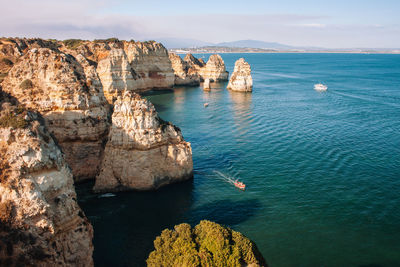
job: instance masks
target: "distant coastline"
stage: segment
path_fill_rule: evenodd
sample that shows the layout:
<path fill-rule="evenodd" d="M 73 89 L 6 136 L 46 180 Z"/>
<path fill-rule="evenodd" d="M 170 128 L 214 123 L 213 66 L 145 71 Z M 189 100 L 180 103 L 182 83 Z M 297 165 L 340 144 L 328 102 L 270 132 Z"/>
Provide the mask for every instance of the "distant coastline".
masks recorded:
<path fill-rule="evenodd" d="M 400 54 L 400 49 L 384 49 L 380 50 L 366 49 L 330 49 L 312 50 L 290 49 L 272 49 L 264 48 L 228 47 L 204 46 L 206 47 L 186 48 L 172 48 L 167 51 L 180 54 L 192 53 L 193 54 L 225 53 L 326 53 L 341 54 L 345 53 L 352 54 Z"/>

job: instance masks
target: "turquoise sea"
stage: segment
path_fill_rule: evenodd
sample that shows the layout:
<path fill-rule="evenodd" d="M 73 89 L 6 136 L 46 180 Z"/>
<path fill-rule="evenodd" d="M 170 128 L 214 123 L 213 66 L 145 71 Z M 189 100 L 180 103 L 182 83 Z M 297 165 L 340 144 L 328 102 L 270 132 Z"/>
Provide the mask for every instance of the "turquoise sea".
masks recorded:
<path fill-rule="evenodd" d="M 183 222 L 195 224 L 205 218 L 228 226 L 254 240 L 270 266 L 400 266 L 400 55 L 356 54 L 221 54 L 231 74 L 236 59 L 243 57 L 251 64 L 254 83 L 253 94 L 228 92 L 225 88 L 227 83 L 216 84 L 211 92 L 205 92 L 199 87 L 176 88 L 172 90 L 149 92 L 144 95 L 156 106 L 161 117 L 179 126 L 186 140 L 192 143 L 194 166 L 194 180 L 166 187 L 154 192 L 124 192 L 110 198 L 90 193 L 91 184 L 77 185 L 79 202 L 94 227 L 95 266 L 144 266 L 146 257 L 153 247 L 152 242 L 162 230 Z M 215 170 L 229 177 L 238 178 L 248 186 L 244 193 L 226 182 Z M 320 82 L 328 84 L 328 92 L 315 92 L 312 85 Z M 206 101 L 210 106 L 204 108 Z"/>

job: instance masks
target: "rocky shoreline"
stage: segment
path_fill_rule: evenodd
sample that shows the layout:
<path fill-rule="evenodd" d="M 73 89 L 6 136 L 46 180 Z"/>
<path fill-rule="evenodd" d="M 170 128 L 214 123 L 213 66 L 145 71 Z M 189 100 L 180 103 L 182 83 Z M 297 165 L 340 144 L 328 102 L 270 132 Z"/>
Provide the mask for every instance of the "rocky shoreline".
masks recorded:
<path fill-rule="evenodd" d="M 63 41 L 19 38 L 1 38 L 0 43 L 0 73 L 1 115 L 0 122 L 1 176 L 0 192 L 1 222 L 0 263 L 49 266 L 93 266 L 92 227 L 77 204 L 74 183 L 95 179 L 94 192 L 112 192 L 124 190 L 151 190 L 173 183 L 193 178 L 193 166 L 191 144 L 185 141 L 179 128 L 171 123 L 162 120 L 151 103 L 140 96 L 138 92 L 153 89 L 170 89 L 177 85 L 197 85 L 204 80 L 215 82 L 229 80 L 222 57 L 213 54 L 206 63 L 189 54 L 182 60 L 179 56 L 169 53 L 162 44 L 152 41 L 148 42 L 122 41 L 114 39 L 92 41 L 72 40 Z"/>

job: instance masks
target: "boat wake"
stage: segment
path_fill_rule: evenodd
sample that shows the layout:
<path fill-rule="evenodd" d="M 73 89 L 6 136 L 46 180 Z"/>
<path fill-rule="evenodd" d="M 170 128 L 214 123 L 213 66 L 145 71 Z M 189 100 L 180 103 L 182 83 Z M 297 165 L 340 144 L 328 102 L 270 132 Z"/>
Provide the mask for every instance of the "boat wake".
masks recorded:
<path fill-rule="evenodd" d="M 244 183 L 238 181 L 238 179 L 235 179 L 231 177 L 229 177 L 218 171 L 214 170 L 214 174 L 215 173 L 221 178 L 225 181 L 229 183 L 242 190 L 245 190 L 245 186 L 246 187 Z"/>

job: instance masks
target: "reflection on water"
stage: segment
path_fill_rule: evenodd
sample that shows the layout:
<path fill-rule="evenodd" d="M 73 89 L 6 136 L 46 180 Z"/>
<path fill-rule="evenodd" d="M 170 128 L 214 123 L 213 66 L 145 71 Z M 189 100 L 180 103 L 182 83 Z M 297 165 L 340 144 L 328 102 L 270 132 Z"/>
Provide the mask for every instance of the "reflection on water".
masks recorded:
<path fill-rule="evenodd" d="M 233 104 L 234 120 L 239 136 L 242 136 L 246 134 L 250 129 L 251 113 L 252 93 L 238 92 L 230 91 L 230 97 L 231 99 Z"/>

